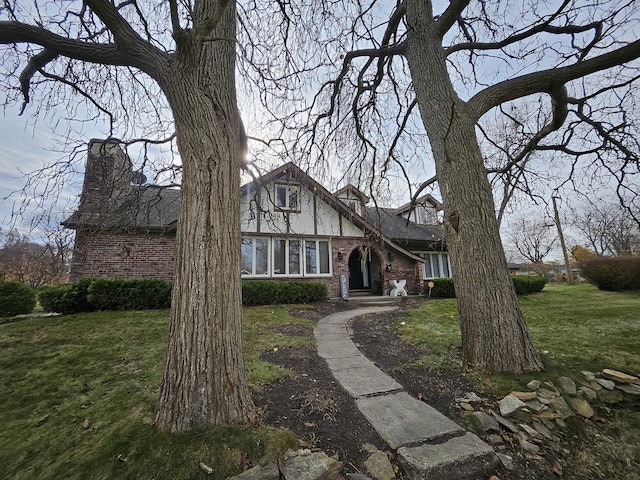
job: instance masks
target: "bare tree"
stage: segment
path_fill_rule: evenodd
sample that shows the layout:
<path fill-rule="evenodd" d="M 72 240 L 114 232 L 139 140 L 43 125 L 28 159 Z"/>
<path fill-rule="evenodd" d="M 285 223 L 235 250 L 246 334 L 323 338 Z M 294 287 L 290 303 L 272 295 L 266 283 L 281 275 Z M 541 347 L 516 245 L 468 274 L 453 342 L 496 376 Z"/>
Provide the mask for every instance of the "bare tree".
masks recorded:
<path fill-rule="evenodd" d="M 509 238 L 510 242 L 525 259 L 533 263 L 542 263 L 545 257 L 547 257 L 555 245 L 557 240 L 553 230 L 550 228 L 553 224 L 549 218 L 549 222 L 541 221 L 531 221 L 524 217 L 521 217 L 510 223 L 510 233 Z"/>
<path fill-rule="evenodd" d="M 177 260 L 165 371 L 156 418 L 157 426 L 177 432 L 213 424 L 250 422 L 254 409 L 245 379 L 241 333 L 241 292 L 239 272 L 240 173 L 246 142 L 237 106 L 235 81 L 236 3 L 219 0 L 116 2 L 105 0 L 87 0 L 83 2 L 33 2 L 5 2 L 1 10 L 0 37 L 4 66 L 3 87 L 6 103 L 23 99 L 23 111 L 27 112 L 32 99 L 39 98 L 49 107 L 58 106 L 93 122 L 103 117 L 108 133 L 136 139 L 139 133 L 151 139 L 171 138 L 173 127 L 182 164 L 182 191 L 177 236 Z M 81 109 L 75 99 L 85 100 Z"/>
<path fill-rule="evenodd" d="M 476 2 L 453 0 L 441 6 L 429 0 L 403 0 L 392 5 L 377 1 L 309 2 L 278 2 L 267 17 L 283 32 L 284 45 L 296 44 L 278 65 L 277 81 L 300 75 L 324 79 L 308 108 L 300 107 L 307 90 L 297 96 L 280 88 L 276 104 L 288 95 L 299 107 L 283 119 L 285 127 L 301 129 L 307 113 L 311 119 L 308 129 L 303 127 L 295 142 L 311 163 L 319 158 L 326 165 L 338 158 L 360 185 L 375 189 L 393 176 L 406 179 L 413 199 L 437 180 L 445 208 L 446 242 L 452 258 L 461 327 L 464 360 L 467 364 L 497 371 L 526 371 L 544 368 L 532 343 L 509 276 L 496 218 L 489 175 L 509 174 L 515 183 L 531 177 L 531 154 L 537 152 L 539 171 L 556 169 L 554 188 L 575 182 L 577 188 L 582 173 L 594 183 L 604 172 L 614 176 L 620 194 L 637 191 L 637 108 L 634 102 L 640 44 L 633 31 L 638 19 L 633 2 L 599 0 L 586 5 L 568 1 L 557 4 L 524 1 Z M 486 164 L 477 134 L 479 125 L 485 129 L 499 117 L 521 124 L 521 149 L 508 152 L 498 164 Z M 429 146 L 437 175 L 416 184 L 412 176 L 423 172 Z M 520 99 L 535 100 L 543 112 L 528 119 L 525 109 L 517 109 Z M 332 74 L 323 73 L 324 67 L 337 66 Z M 282 22 L 272 21 L 279 14 Z"/>
<path fill-rule="evenodd" d="M 640 253 L 640 226 L 633 216 L 623 207 L 618 204 L 613 204 L 602 202 L 597 204 L 590 202 L 575 210 L 572 226 L 579 231 L 586 244 L 598 255 L 607 255 L 622 256 Z"/>

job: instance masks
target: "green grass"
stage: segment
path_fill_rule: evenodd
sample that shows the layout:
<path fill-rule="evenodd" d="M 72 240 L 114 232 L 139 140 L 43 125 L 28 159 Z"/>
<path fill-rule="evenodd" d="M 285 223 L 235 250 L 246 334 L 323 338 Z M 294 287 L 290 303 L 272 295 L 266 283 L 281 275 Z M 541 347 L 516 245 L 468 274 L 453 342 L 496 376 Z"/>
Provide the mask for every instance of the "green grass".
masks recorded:
<path fill-rule="evenodd" d="M 199 478 L 222 479 L 237 473 L 244 458 L 255 460 L 266 455 L 275 456 L 298 443 L 292 433 L 266 427 L 254 429 L 220 428 L 175 435 L 159 432 L 152 424 L 159 385 L 161 380 L 168 328 L 168 311 L 144 311 L 140 312 L 104 312 L 49 318 L 34 318 L 0 325 L 0 478 L 23 479 L 194 479 Z M 287 315 L 289 307 L 257 307 L 245 309 L 245 345 L 248 376 L 254 387 L 286 377 L 290 372 L 259 360 L 260 353 L 267 349 L 309 343 L 309 338 L 287 336 L 272 332 L 276 325 L 313 323 Z M 206 475 L 199 467 L 200 461 L 214 468 L 214 475 Z"/>
<path fill-rule="evenodd" d="M 603 292 L 590 285 L 584 284 L 570 286 L 550 284 L 540 293 L 519 297 L 520 301 L 535 347 L 541 352 L 547 371 L 541 374 L 509 375 L 489 375 L 477 374 L 478 378 L 501 393 L 533 378 L 550 378 L 586 370 L 594 371 L 611 368 L 635 374 L 640 373 L 640 356 L 637 349 L 640 344 L 640 292 Z M 455 299 L 427 301 L 406 320 L 404 327 L 397 321 L 396 326 L 407 341 L 421 346 L 431 353 L 420 362 L 430 368 L 462 369 L 458 352 L 461 345 Z"/>

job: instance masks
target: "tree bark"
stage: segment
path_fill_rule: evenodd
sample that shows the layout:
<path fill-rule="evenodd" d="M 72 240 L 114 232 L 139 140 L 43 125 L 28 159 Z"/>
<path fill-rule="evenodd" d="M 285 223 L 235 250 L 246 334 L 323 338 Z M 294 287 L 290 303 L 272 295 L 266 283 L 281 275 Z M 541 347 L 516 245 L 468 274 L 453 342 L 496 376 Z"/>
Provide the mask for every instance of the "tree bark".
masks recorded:
<path fill-rule="evenodd" d="M 421 114 L 432 148 L 439 185 L 445 208 L 446 241 L 453 265 L 461 331 L 464 362 L 468 365 L 499 372 L 542 371 L 543 365 L 532 343 L 513 287 L 500 237 L 491 188 L 475 132 L 475 117 L 469 106 L 457 96 L 446 68 L 445 54 L 428 1 L 407 0 L 408 40 L 407 58 Z"/>
<path fill-rule="evenodd" d="M 237 107 L 235 85 L 235 4 L 230 2 L 217 27 L 209 36 L 218 40 L 204 42 L 194 34 L 183 38 L 173 62 L 161 75 L 159 82 L 166 94 L 173 112 L 180 155 L 183 162 L 181 200 L 176 243 L 177 255 L 172 301 L 170 330 L 165 370 L 157 408 L 156 422 L 159 427 L 180 433 L 194 427 L 251 422 L 254 409 L 246 382 L 242 348 L 242 308 L 240 274 L 240 174 L 243 149 L 242 127 Z"/>

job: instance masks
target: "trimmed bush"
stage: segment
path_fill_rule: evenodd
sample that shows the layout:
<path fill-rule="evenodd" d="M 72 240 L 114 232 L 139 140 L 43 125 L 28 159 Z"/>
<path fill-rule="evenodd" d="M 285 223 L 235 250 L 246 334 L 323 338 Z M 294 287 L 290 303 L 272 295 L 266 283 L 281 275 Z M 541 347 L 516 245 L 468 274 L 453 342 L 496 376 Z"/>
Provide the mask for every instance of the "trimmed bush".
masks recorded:
<path fill-rule="evenodd" d="M 610 291 L 635 290 L 640 290 L 640 257 L 636 256 L 630 256 L 626 257 L 599 257 L 587 261 L 581 262 L 581 275 L 588 281 L 600 289 Z"/>
<path fill-rule="evenodd" d="M 88 301 L 88 291 L 93 279 L 83 279 L 71 284 L 61 285 L 49 287 L 44 287 L 38 291 L 38 299 L 42 307 L 45 311 L 65 314 L 69 314 L 94 311 L 95 309 L 92 304 Z"/>
<path fill-rule="evenodd" d="M 434 287 L 431 290 L 431 298 L 455 298 L 455 293 L 454 282 L 452 278 L 436 278 L 438 279 L 429 280 L 434 283 Z M 425 283 L 425 294 L 428 295 L 429 293 L 429 287 Z"/>
<path fill-rule="evenodd" d="M 242 297 L 243 305 L 250 306 L 276 304 L 285 304 L 308 303 L 318 302 L 326 300 L 328 296 L 328 291 L 326 285 L 320 282 L 294 281 L 246 280 L 242 282 Z"/>
<path fill-rule="evenodd" d="M 171 283 L 160 279 L 136 279 L 132 280 L 110 279 L 94 279 L 91 283 L 88 290 L 88 301 L 98 310 L 136 310 L 169 308 L 171 300 Z"/>
<path fill-rule="evenodd" d="M 543 276 L 528 276 L 522 275 L 520 276 L 513 276 L 512 279 L 517 295 L 536 293 L 542 291 L 547 281 Z M 452 278 L 436 278 L 438 279 L 429 280 L 435 284 L 431 291 L 431 298 L 456 298 L 455 291 L 454 282 Z M 428 295 L 429 289 L 425 283 L 425 295 Z"/>
<path fill-rule="evenodd" d="M 0 281 L 0 317 L 9 317 L 21 314 L 27 314 L 32 312 L 36 304 L 36 298 L 35 291 L 30 287 L 19 282 L 9 281 Z"/>
<path fill-rule="evenodd" d="M 517 295 L 521 295 L 533 293 L 537 293 L 543 290 L 548 280 L 544 277 L 540 276 L 517 275 L 512 277 L 515 289 Z"/>

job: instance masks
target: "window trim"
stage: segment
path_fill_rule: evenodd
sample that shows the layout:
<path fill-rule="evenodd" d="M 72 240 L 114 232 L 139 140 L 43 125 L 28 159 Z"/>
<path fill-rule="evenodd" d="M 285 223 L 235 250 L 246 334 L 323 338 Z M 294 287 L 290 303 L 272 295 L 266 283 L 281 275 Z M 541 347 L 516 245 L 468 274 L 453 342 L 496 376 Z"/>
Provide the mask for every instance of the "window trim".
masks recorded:
<path fill-rule="evenodd" d="M 300 206 L 301 202 L 300 193 L 301 195 L 301 189 L 299 184 L 287 183 L 274 183 L 274 207 L 276 211 L 294 212 L 298 213 L 302 210 Z M 285 206 L 278 206 L 278 188 L 286 188 Z M 290 206 L 290 202 L 292 190 L 297 193 L 297 204 L 294 209 Z"/>
<path fill-rule="evenodd" d="M 269 251 L 270 249 L 270 239 L 267 237 L 254 237 L 249 236 L 245 237 L 241 237 L 241 248 L 242 250 L 243 242 L 246 240 L 251 240 L 252 254 L 252 273 L 243 273 L 244 271 L 241 267 L 241 278 L 269 278 L 272 267 L 271 256 Z M 255 273 L 257 256 L 256 240 L 267 240 L 267 274 L 259 274 Z M 245 263 L 244 262 L 241 250 L 241 258 L 241 262 Z"/>
<path fill-rule="evenodd" d="M 421 252 L 414 252 L 421 257 L 424 261 L 422 268 L 422 275 L 424 280 L 430 280 L 438 278 L 452 278 L 452 270 L 450 258 L 448 252 L 436 251 L 419 251 Z M 429 262 L 429 267 L 433 275 L 433 256 L 436 256 L 438 264 L 437 264 L 439 276 L 427 276 L 426 272 L 427 262 Z M 446 259 L 446 268 L 450 276 L 443 276 L 444 267 L 443 266 Z"/>

